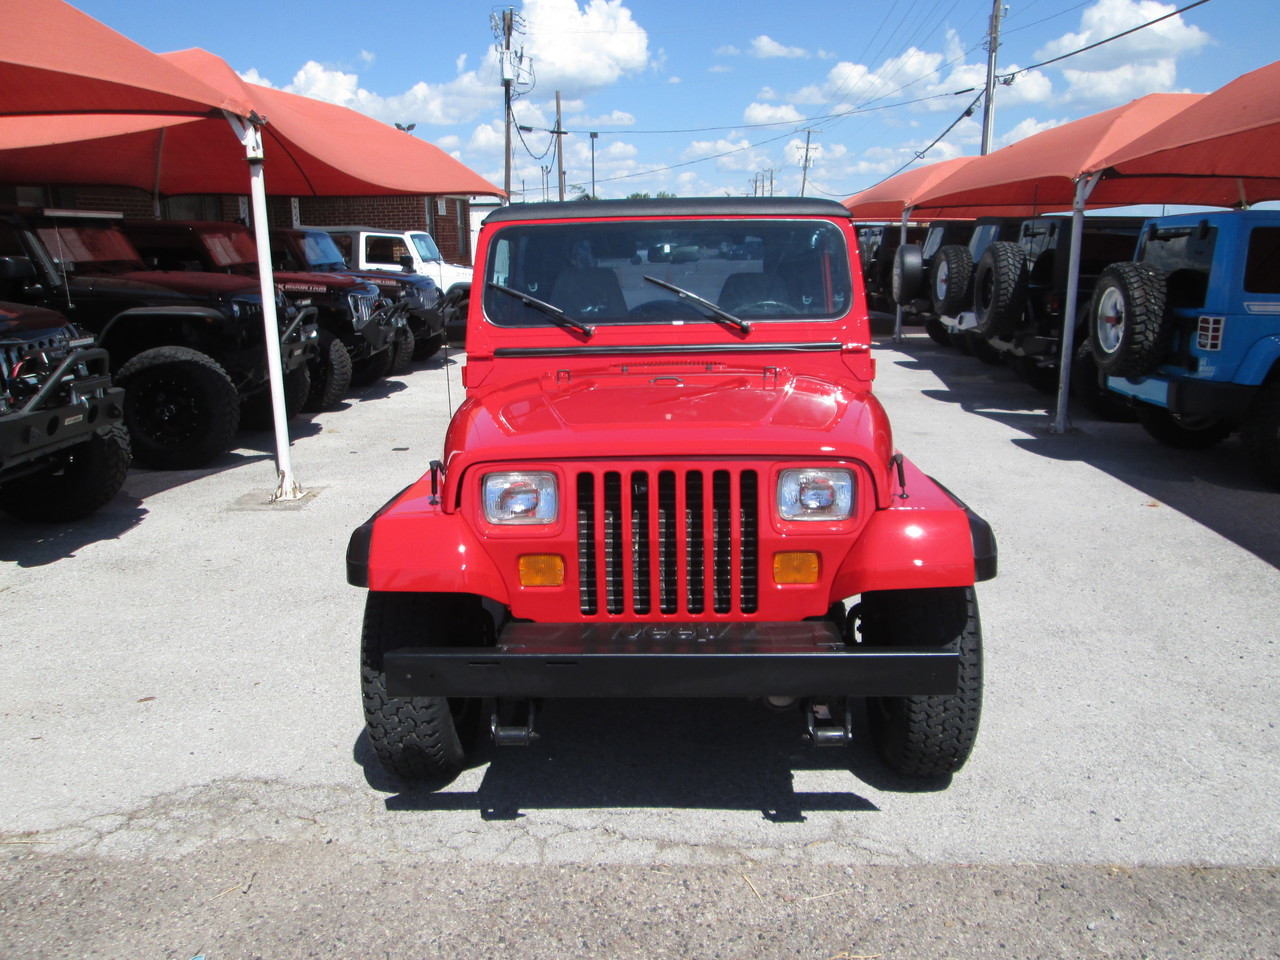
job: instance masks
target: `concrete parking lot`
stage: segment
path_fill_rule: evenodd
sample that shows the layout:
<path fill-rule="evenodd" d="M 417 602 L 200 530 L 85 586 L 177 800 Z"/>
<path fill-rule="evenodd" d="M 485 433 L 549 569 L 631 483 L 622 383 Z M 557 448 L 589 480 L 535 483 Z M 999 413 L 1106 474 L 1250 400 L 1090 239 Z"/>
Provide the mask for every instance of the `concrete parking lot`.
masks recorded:
<path fill-rule="evenodd" d="M 1209 453 L 1163 449 L 1136 426 L 1074 415 L 1075 433 L 1050 435 L 1046 402 L 1010 372 L 939 347 L 911 327 L 903 345 L 879 342 L 877 393 L 892 416 L 899 447 L 991 522 L 1000 544 L 1000 578 L 979 586 L 987 671 L 983 724 L 972 760 L 947 786 L 922 789 L 885 774 L 868 746 L 813 752 L 801 746 L 799 717 L 740 702 L 559 702 L 546 705 L 537 746 L 488 751 L 439 793 L 403 793 L 379 771 L 362 735 L 357 659 L 363 593 L 344 582 L 347 535 L 438 455 L 450 407 L 461 401 L 460 358 L 436 359 L 351 396 L 343 409 L 294 421 L 294 465 L 309 498 L 300 504 L 267 505 L 275 480 L 268 434 L 243 434 L 244 446 L 198 472 L 132 472 L 120 497 L 86 522 L 50 527 L 0 521 L 1 604 L 0 957 L 195 957 L 487 956 L 558 957 L 1280 957 L 1280 643 L 1280 493 L 1258 485 L 1234 439 Z"/>

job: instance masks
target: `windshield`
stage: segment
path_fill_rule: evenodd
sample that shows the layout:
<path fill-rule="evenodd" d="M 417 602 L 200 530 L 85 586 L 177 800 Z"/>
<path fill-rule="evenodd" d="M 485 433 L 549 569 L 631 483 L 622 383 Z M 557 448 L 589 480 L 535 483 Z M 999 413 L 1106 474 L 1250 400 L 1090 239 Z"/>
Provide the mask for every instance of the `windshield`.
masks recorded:
<path fill-rule="evenodd" d="M 432 238 L 429 234 L 421 232 L 413 232 L 409 235 L 421 258 L 425 261 L 434 261 L 443 260 L 442 256 Z"/>
<path fill-rule="evenodd" d="M 755 320 L 836 319 L 851 306 L 852 290 L 848 253 L 843 233 L 835 224 L 822 220 L 700 221 L 656 220 L 602 223 L 524 224 L 504 228 L 495 236 L 487 258 L 485 313 L 490 321 L 501 326 L 548 325 L 547 312 L 528 303 L 530 297 L 558 309 L 571 319 L 593 324 L 722 322 L 709 304 L 736 317 Z"/>
<path fill-rule="evenodd" d="M 67 270 L 74 271 L 77 267 L 91 265 L 97 267 L 109 265 L 128 270 L 142 269 L 143 265 L 141 258 L 126 236 L 116 227 L 56 224 L 37 228 L 37 233 L 54 261 Z"/>
<path fill-rule="evenodd" d="M 306 232 L 302 237 L 303 253 L 308 269 L 325 270 L 341 270 L 346 268 L 346 263 L 338 246 L 331 235 L 322 231 Z"/>

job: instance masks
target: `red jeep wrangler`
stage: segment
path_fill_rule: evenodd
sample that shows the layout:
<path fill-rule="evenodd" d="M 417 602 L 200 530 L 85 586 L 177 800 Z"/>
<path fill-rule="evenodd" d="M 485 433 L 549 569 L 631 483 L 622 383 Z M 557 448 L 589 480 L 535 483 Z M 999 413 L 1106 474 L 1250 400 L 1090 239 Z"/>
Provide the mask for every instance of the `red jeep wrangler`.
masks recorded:
<path fill-rule="evenodd" d="M 886 414 L 872 393 L 874 363 L 853 225 L 846 209 L 833 201 L 755 198 L 551 203 L 507 206 L 488 216 L 481 231 L 467 334 L 466 398 L 449 425 L 442 460 L 352 534 L 347 557 L 349 583 L 368 588 L 362 643 L 362 680 L 368 734 L 382 766 L 403 780 L 440 780 L 456 774 L 485 718 L 497 743 L 528 743 L 538 703 L 556 697 L 747 697 L 801 709 L 813 744 L 846 744 L 853 732 L 852 700 L 866 698 L 871 736 L 887 765 L 900 774 L 935 777 L 961 768 L 977 735 L 981 698 L 981 637 L 974 582 L 996 576 L 996 547 L 989 525 L 895 450 Z"/>

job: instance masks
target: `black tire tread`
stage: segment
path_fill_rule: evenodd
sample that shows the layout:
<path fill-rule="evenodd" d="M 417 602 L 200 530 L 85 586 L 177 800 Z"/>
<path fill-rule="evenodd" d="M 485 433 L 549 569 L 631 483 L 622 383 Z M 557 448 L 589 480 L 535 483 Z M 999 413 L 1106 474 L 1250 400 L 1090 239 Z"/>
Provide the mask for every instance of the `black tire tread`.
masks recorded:
<path fill-rule="evenodd" d="M 990 244 L 984 252 L 974 272 L 973 304 L 979 332 L 988 338 L 1012 333 L 1021 321 L 1025 310 L 1029 278 L 1025 251 L 1019 244 L 1009 241 L 995 241 Z"/>
<path fill-rule="evenodd" d="M 959 244 L 949 244 L 941 247 L 935 254 L 930 289 L 935 310 L 939 316 L 955 317 L 972 306 L 974 263 L 968 246 Z M 941 263 L 946 263 L 948 282 L 946 296 L 938 297 L 936 282 Z"/>
<path fill-rule="evenodd" d="M 235 386 L 221 365 L 207 354 L 183 346 L 162 346 L 143 351 L 124 363 L 114 377 L 115 382 L 126 389 L 125 422 L 130 434 L 133 456 L 139 463 L 158 469 L 182 469 L 202 466 L 230 448 L 239 426 L 240 414 L 240 399 Z M 163 444 L 153 440 L 138 428 L 136 418 L 131 416 L 131 402 L 137 395 L 137 390 L 130 391 L 129 382 L 167 363 L 184 366 L 208 387 L 206 394 L 210 426 L 204 435 L 180 446 Z"/>
<path fill-rule="evenodd" d="M 128 430 L 120 423 L 96 431 L 83 442 L 54 455 L 49 470 L 28 475 L 6 483 L 1 488 L 5 511 L 18 518 L 46 522 L 58 522 L 79 519 L 92 513 L 114 498 L 124 483 L 132 459 Z"/>
<path fill-rule="evenodd" d="M 301 409 L 310 412 L 321 412 L 333 409 L 343 398 L 351 386 L 352 374 L 352 362 L 347 348 L 339 338 L 327 331 L 321 331 L 319 338 L 319 355 L 312 368 L 309 393 Z"/>
<path fill-rule="evenodd" d="M 394 354 L 388 375 L 399 376 L 409 371 L 414 359 L 417 341 L 415 334 L 406 326 L 400 329 L 392 349 Z"/>
<path fill-rule="evenodd" d="M 1098 277 L 1089 309 L 1089 335 L 1096 363 L 1107 375 L 1121 377 L 1140 377 L 1150 373 L 1162 363 L 1168 352 L 1172 335 L 1172 325 L 1166 321 L 1167 289 L 1164 274 L 1156 268 L 1138 262 L 1124 262 L 1108 265 Z M 1124 331 L 1116 350 L 1109 354 L 1103 347 L 1098 336 L 1099 308 L 1106 290 L 1113 287 L 1118 288 L 1123 297 L 1125 310 Z"/>
<path fill-rule="evenodd" d="M 970 755 L 979 728 L 982 694 L 981 630 L 976 595 L 972 587 L 878 591 L 862 595 L 859 607 L 860 626 L 863 642 L 879 646 L 946 646 L 960 649 L 959 690 L 953 695 L 869 698 L 868 709 L 873 741 L 882 760 L 893 772 L 912 777 L 939 777 L 959 771 Z"/>
<path fill-rule="evenodd" d="M 1231 423 L 1221 418 L 1206 418 L 1200 419 L 1177 415 L 1165 408 L 1139 402 L 1135 409 L 1139 422 L 1147 433 L 1162 444 L 1176 449 L 1191 450 L 1207 449 L 1226 439 L 1232 431 Z"/>

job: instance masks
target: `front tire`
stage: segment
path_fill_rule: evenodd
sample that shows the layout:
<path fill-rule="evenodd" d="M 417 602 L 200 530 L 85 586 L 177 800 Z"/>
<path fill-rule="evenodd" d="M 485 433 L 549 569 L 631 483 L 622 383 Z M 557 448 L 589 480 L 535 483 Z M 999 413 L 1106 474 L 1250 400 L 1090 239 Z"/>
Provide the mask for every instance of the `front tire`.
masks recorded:
<path fill-rule="evenodd" d="M 139 463 L 157 469 L 186 469 L 202 466 L 230 448 L 241 419 L 238 391 L 222 367 L 208 355 L 186 347 L 168 346 L 144 351 L 123 364 L 114 380 L 125 389 L 124 422 L 131 437 L 133 456 Z"/>
<path fill-rule="evenodd" d="M 309 393 L 302 409 L 310 412 L 320 412 L 330 410 L 337 406 L 350 387 L 352 378 L 352 362 L 345 344 L 333 333 L 322 330 L 319 335 L 319 357 L 308 363 L 311 372 Z"/>
<path fill-rule="evenodd" d="M 975 592 L 972 587 L 957 587 L 873 592 L 862 595 L 858 608 L 861 638 L 867 645 L 940 647 L 959 651 L 960 657 L 957 693 L 945 695 L 867 698 L 871 737 L 881 758 L 890 769 L 903 776 L 932 778 L 951 774 L 962 768 L 971 752 L 978 731 L 982 697 L 981 629 Z"/>
<path fill-rule="evenodd" d="M 417 340 L 412 330 L 406 326 L 401 328 L 392 347 L 393 357 L 389 374 L 395 376 L 401 375 L 409 371 L 414 359 Z"/>
<path fill-rule="evenodd" d="M 433 697 L 391 698 L 386 694 L 385 653 L 401 647 L 443 645 L 448 642 L 480 645 L 493 641 L 488 616 L 467 598 L 451 595 L 370 592 L 367 597 L 362 632 L 361 659 L 362 696 L 368 736 L 378 761 L 389 774 L 407 783 L 444 782 L 459 774 L 465 764 L 467 748 L 479 730 L 480 703 L 478 699 Z"/>
<path fill-rule="evenodd" d="M 86 441 L 51 456 L 48 469 L 0 485 L 4 510 L 16 518 L 48 522 L 58 522 L 79 519 L 92 513 L 114 498 L 125 481 L 131 458 L 131 449 L 127 430 L 119 424 L 92 433 Z"/>

